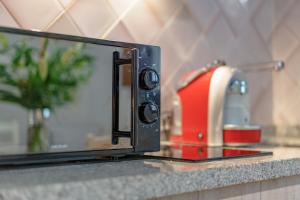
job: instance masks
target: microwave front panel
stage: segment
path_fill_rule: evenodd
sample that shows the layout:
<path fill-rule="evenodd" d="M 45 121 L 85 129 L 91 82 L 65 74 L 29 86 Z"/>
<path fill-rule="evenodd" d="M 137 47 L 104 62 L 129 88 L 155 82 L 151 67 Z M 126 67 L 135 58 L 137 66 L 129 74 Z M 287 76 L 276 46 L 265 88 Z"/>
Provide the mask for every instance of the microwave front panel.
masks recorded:
<path fill-rule="evenodd" d="M 160 48 L 151 46 L 144 46 L 139 48 L 138 63 L 138 67 L 136 73 L 137 80 L 136 85 L 133 85 L 133 88 L 138 88 L 136 92 L 136 101 L 134 101 L 135 106 L 136 110 L 135 111 L 136 115 L 133 117 L 134 125 L 134 132 L 135 150 L 139 152 L 155 151 L 159 151 L 160 147 Z"/>

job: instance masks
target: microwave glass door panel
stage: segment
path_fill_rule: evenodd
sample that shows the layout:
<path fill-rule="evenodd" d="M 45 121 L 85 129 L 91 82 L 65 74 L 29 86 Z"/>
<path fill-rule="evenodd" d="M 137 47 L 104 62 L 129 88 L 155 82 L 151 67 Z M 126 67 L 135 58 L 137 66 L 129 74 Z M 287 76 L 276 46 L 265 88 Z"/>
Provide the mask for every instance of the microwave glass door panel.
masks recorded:
<path fill-rule="evenodd" d="M 64 152 L 132 148 L 130 138 L 119 138 L 118 144 L 112 145 L 112 118 L 113 56 L 114 52 L 118 52 L 120 57 L 125 58 L 130 57 L 130 49 L 116 46 L 102 45 L 62 39 L 41 37 L 5 32 L 0 32 L 0 69 L 0 155 L 39 154 L 57 152 Z M 119 69 L 119 100 L 118 104 L 119 110 L 118 130 L 127 132 L 131 130 L 131 69 L 129 64 Z M 44 127 L 30 129 L 30 124 L 35 125 L 37 120 L 42 120 Z M 40 130 L 42 135 L 32 136 Z"/>

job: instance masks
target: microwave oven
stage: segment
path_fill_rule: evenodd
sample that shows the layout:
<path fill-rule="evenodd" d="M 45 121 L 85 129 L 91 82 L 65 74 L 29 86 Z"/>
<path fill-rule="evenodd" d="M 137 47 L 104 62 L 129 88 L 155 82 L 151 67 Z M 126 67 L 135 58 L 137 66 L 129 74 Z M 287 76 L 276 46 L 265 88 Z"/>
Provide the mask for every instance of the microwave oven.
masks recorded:
<path fill-rule="evenodd" d="M 4 27 L 0 27 L 0 164 L 5 165 L 95 159 L 110 156 L 120 156 L 148 152 L 159 151 L 160 147 L 160 48 L 156 46 L 129 43 L 43 32 Z"/>

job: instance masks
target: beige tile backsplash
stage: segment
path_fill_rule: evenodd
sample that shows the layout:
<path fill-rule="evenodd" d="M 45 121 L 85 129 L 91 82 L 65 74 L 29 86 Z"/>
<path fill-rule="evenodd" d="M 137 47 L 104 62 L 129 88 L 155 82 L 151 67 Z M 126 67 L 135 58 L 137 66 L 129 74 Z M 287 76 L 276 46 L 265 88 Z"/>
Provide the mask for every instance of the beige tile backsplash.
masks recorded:
<path fill-rule="evenodd" d="M 57 32 L 65 34 L 76 35 L 82 35 L 82 32 L 77 28 L 75 23 L 72 19 L 70 15 L 66 14 L 63 15 L 57 19 L 55 23 L 50 26 L 47 30 L 47 31 L 52 32 Z"/>
<path fill-rule="evenodd" d="M 80 0 L 75 3 L 71 8 L 69 8 L 68 12 L 74 21 L 77 25 L 78 29 L 80 29 L 84 34 L 84 35 L 92 37 L 101 37 L 105 32 L 114 22 L 117 18 L 117 15 L 112 8 L 107 2 L 106 0 Z"/>
<path fill-rule="evenodd" d="M 297 127 L 300 122 L 299 106 L 300 94 L 300 64 L 300 1 L 294 0 L 283 1 L 279 0 L 42 0 L 29 0 L 25 1 L 11 0 L 0 0 L 0 25 L 18 27 L 29 29 L 41 29 L 47 31 L 131 42 L 154 44 L 162 47 L 162 111 L 170 109 L 171 97 L 176 92 L 175 88 L 179 77 L 189 70 L 199 68 L 215 59 L 225 59 L 229 65 L 236 66 L 252 63 L 281 59 L 286 61 L 286 70 L 280 73 L 270 72 L 248 73 L 251 96 L 251 110 L 253 122 L 267 126 L 277 125 L 281 127 Z"/>
<path fill-rule="evenodd" d="M 2 0 L 2 2 L 13 16 L 16 21 L 20 24 L 22 28 L 33 29 L 37 29 L 42 30 L 50 24 L 63 10 L 63 8 L 58 1 L 54 0 L 48 0 L 44 1 L 36 0 L 28 0 L 24 1 L 12 0 Z"/>
<path fill-rule="evenodd" d="M 18 27 L 18 24 L 17 23 L 4 6 L 0 1 L 0 22 L 2 26 Z"/>

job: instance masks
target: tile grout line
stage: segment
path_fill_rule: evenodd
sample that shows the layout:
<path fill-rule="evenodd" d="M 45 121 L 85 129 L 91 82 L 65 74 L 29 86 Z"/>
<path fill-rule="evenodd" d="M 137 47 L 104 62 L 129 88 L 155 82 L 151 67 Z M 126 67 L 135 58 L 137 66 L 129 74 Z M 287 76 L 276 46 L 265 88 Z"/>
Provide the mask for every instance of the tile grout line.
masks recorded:
<path fill-rule="evenodd" d="M 183 58 L 182 62 L 177 66 L 174 72 L 170 74 L 170 75 L 166 81 L 165 80 L 163 87 L 162 85 L 162 90 L 171 82 L 176 75 L 178 71 L 181 67 L 179 67 L 187 61 L 189 61 L 188 57 L 189 58 L 192 57 L 192 56 L 194 52 L 197 48 L 198 44 L 202 41 L 203 35 L 200 35 L 196 40 L 194 44 L 187 53 L 188 54 L 184 57 Z"/>
<path fill-rule="evenodd" d="M 163 20 L 159 17 L 158 16 L 157 12 L 154 7 L 153 4 L 147 3 L 147 4 L 152 12 L 152 13 L 158 22 L 161 26 L 162 27 L 159 32 L 159 33 L 153 36 L 149 41 L 149 43 L 153 43 L 152 44 L 158 41 L 158 40 L 162 34 L 163 33 L 168 29 L 175 20 L 175 19 L 180 13 L 185 7 L 186 9 L 186 0 L 182 0 L 181 4 L 176 7 L 172 12 L 166 21 Z M 169 36 L 172 37 L 174 40 L 174 35 Z M 199 25 L 200 24 L 196 23 L 198 28 Z"/>
<path fill-rule="evenodd" d="M 13 14 L 10 10 L 5 4 L 2 0 L 0 0 L 0 2 L 3 6 L 5 9 L 13 19 L 15 22 L 19 27 L 19 28 L 23 28 L 22 24 L 18 21 L 18 20 Z"/>
<path fill-rule="evenodd" d="M 227 14 L 223 9 L 222 5 L 219 3 L 221 2 L 215 1 L 216 6 L 218 7 L 219 11 L 223 17 L 225 22 L 229 28 L 231 33 L 235 39 L 236 37 L 237 39 L 237 35 L 239 34 L 237 34 L 235 29 L 230 20 Z"/>
<path fill-rule="evenodd" d="M 297 2 L 293 0 L 287 7 L 280 19 L 275 22 L 275 25 L 271 31 L 270 35 L 267 39 L 267 43 L 272 45 L 273 37 L 274 33 L 278 30 L 280 26 L 286 19 L 289 15 L 289 12 L 293 7 L 296 3 Z M 274 13 L 275 9 L 273 6 L 273 11 Z M 273 19 L 275 19 L 274 14 L 273 15 Z M 272 25 L 274 25 L 273 23 Z"/>
<path fill-rule="evenodd" d="M 51 25 L 52 26 L 64 15 L 66 11 L 64 9 L 55 17 L 54 18 L 54 19 L 49 22 L 46 26 L 41 29 L 41 31 L 45 31 L 49 29 L 50 27 L 51 29 Z"/>
<path fill-rule="evenodd" d="M 174 14 L 170 17 L 169 18 L 165 24 L 163 25 L 162 29 L 161 29 L 159 34 L 156 35 L 158 36 L 153 37 L 151 42 L 153 43 L 157 42 L 161 35 L 163 33 L 168 29 L 175 20 L 175 19 L 180 12 L 184 7 L 183 3 L 182 5 L 178 6 L 173 13 Z"/>
<path fill-rule="evenodd" d="M 133 7 L 137 4 L 138 0 L 134 0 L 136 1 L 132 2 L 130 6 L 128 7 L 127 8 L 121 15 L 118 15 L 118 14 L 113 8 L 111 5 L 111 3 L 107 1 L 106 3 L 108 3 L 110 7 L 111 7 L 118 17 L 113 23 L 112 25 L 107 28 L 105 32 L 100 35 L 99 34 L 99 38 L 104 39 L 108 37 L 108 36 L 117 25 L 123 20 Z M 135 40 L 136 40 L 132 35 L 130 32 L 130 31 L 126 26 L 125 24 L 125 26 L 128 31 L 130 35 Z"/>
<path fill-rule="evenodd" d="M 262 43 L 261 47 L 267 54 L 268 57 L 270 57 L 270 59 L 273 59 L 272 53 L 269 50 L 268 44 L 267 43 L 264 39 L 264 38 L 258 30 L 258 28 L 257 28 L 254 16 L 257 16 L 259 12 L 260 12 L 266 1 L 260 1 L 258 5 L 255 8 L 252 14 L 249 19 L 249 25 L 251 25 L 253 29 L 253 30 L 257 36 L 257 37 L 260 41 L 261 45 Z"/>
<path fill-rule="evenodd" d="M 73 0 L 74 2 L 66 12 L 66 17 L 67 15 L 72 23 L 80 33 L 82 36 L 86 36 L 86 34 L 84 32 L 76 22 L 72 16 L 69 12 L 69 11 L 71 8 L 72 7 L 76 4 L 74 3 L 78 1 L 77 0 Z"/>
<path fill-rule="evenodd" d="M 154 5 L 148 2 L 146 2 L 147 5 L 153 14 L 155 18 L 156 20 L 157 18 L 158 23 L 163 27 L 165 23 L 164 20 L 163 20 L 159 17 L 158 16 L 157 11 L 155 7 L 156 6 L 152 6 Z"/>
<path fill-rule="evenodd" d="M 80 33 L 81 35 L 85 35 L 81 29 L 73 19 L 71 15 L 70 15 L 68 11 L 76 4 L 77 0 L 72 0 L 72 2 L 68 4 L 67 8 L 66 6 L 65 8 L 63 4 L 62 4 L 60 0 L 57 0 L 57 1 L 60 5 L 61 7 L 62 5 L 63 10 L 58 16 L 54 18 L 54 20 L 49 23 L 46 28 L 43 29 L 45 30 L 49 30 L 60 18 L 64 16 L 69 17 L 69 18 L 71 22 Z"/>
<path fill-rule="evenodd" d="M 56 0 L 56 1 L 62 9 L 62 11 L 60 11 L 58 15 L 51 20 L 45 27 L 40 30 L 44 30 L 42 31 L 47 30 L 57 22 L 64 14 L 66 12 L 66 8 L 61 4 L 59 0 Z"/>

